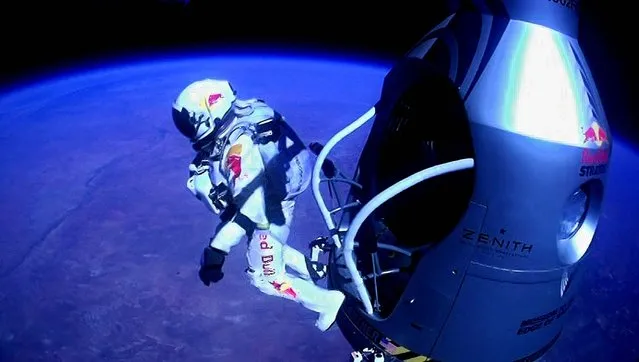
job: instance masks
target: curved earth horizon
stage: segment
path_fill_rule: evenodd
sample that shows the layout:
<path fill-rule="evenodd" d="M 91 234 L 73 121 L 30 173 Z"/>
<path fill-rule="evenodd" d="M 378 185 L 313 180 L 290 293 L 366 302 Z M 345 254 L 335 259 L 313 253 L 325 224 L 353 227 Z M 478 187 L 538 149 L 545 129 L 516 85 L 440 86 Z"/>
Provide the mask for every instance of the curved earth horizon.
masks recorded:
<path fill-rule="evenodd" d="M 347 361 L 351 349 L 336 326 L 323 334 L 314 327 L 315 314 L 290 301 L 262 295 L 244 277 L 245 260 L 243 243 L 230 253 L 222 282 L 204 288 L 197 276 L 200 253 L 219 221 L 187 191 L 188 165 L 194 155 L 188 141 L 175 130 L 170 116 L 171 104 L 178 92 L 191 81 L 206 78 L 228 78 L 243 98 L 260 97 L 284 115 L 305 142 L 324 142 L 367 110 L 379 97 L 383 80 L 390 67 L 371 59 L 371 63 L 290 56 L 252 56 L 244 54 L 150 61 L 70 74 L 65 74 L 0 95 L 0 194 L 3 216 L 0 221 L 0 361 L 85 361 L 112 360 L 145 361 Z M 639 257 L 638 232 L 639 205 L 634 187 L 639 183 L 639 153 L 618 141 L 612 156 L 604 213 L 589 257 L 582 290 L 567 317 L 564 334 L 543 361 L 633 360 L 639 353 L 639 274 L 635 265 Z M 307 242 L 327 232 L 310 190 L 300 197 L 289 243 L 307 254 Z M 330 156 L 346 174 L 352 174 L 369 131 L 369 123 L 338 145 Z"/>

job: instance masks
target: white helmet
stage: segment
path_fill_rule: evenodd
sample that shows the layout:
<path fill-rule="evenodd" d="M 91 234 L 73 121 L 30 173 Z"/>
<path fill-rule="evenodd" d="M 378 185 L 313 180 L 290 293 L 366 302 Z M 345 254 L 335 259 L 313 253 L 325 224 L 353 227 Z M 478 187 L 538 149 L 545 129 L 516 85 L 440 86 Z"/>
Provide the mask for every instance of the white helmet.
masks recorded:
<path fill-rule="evenodd" d="M 203 79 L 190 84 L 179 94 L 172 107 L 172 115 L 175 126 L 185 136 L 191 140 L 194 149 L 199 150 L 215 141 L 217 135 L 226 123 L 232 120 L 233 115 L 232 108 L 238 94 L 227 80 Z"/>

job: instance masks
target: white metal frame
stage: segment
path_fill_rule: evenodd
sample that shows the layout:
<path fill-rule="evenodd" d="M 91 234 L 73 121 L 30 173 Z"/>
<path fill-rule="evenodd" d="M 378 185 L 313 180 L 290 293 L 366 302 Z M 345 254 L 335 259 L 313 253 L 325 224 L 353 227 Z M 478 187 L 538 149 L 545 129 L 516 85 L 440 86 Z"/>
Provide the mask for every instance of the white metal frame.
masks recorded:
<path fill-rule="evenodd" d="M 356 245 L 355 238 L 360 227 L 370 214 L 381 205 L 396 195 L 421 182 L 437 176 L 452 172 L 473 168 L 475 161 L 471 158 L 463 159 L 434 166 L 418 172 L 398 182 L 384 190 L 363 206 L 350 223 L 343 241 L 343 246 L 335 224 L 332 214 L 358 204 L 340 206 L 334 210 L 329 211 L 320 192 L 320 183 L 332 180 L 320 178 L 322 166 L 328 155 L 335 145 L 375 116 L 375 107 L 372 107 L 363 115 L 333 136 L 326 144 L 317 157 L 312 174 L 312 189 L 314 197 L 329 231 L 334 244 L 338 249 L 342 248 L 345 262 L 358 293 L 367 313 L 373 316 L 373 308 L 370 297 L 354 259 L 353 252 Z M 340 179 L 336 182 L 351 182 Z"/>

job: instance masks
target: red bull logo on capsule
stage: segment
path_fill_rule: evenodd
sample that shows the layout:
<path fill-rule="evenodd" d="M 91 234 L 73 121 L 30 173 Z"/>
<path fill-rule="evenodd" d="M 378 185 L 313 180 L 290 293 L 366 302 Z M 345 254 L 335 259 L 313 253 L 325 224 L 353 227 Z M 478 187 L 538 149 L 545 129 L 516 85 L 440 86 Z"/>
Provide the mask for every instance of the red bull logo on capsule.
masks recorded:
<path fill-rule="evenodd" d="M 590 143 L 594 144 L 598 147 L 601 147 L 609 142 L 607 132 L 594 120 L 589 127 L 584 131 L 584 144 Z"/>
<path fill-rule="evenodd" d="M 607 165 L 609 160 L 609 147 L 603 147 L 609 145 L 609 137 L 605 129 L 599 125 L 598 121 L 593 121 L 588 128 L 583 131 L 583 143 L 586 145 L 596 145 L 596 149 L 588 148 L 582 149 L 582 157 L 581 161 L 582 165 L 578 174 L 582 177 L 588 177 L 597 176 L 605 173 L 607 169 Z"/>

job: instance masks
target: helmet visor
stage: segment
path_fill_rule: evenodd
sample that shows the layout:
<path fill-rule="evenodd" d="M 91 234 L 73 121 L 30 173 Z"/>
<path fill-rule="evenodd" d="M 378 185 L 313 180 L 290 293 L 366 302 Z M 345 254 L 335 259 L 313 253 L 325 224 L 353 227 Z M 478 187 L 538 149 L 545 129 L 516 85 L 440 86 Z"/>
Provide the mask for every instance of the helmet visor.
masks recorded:
<path fill-rule="evenodd" d="M 172 118 L 175 125 L 179 132 L 188 138 L 192 140 L 196 135 L 196 129 L 195 124 L 191 121 L 191 117 L 188 111 L 183 107 L 180 111 L 173 107 L 172 112 Z"/>

